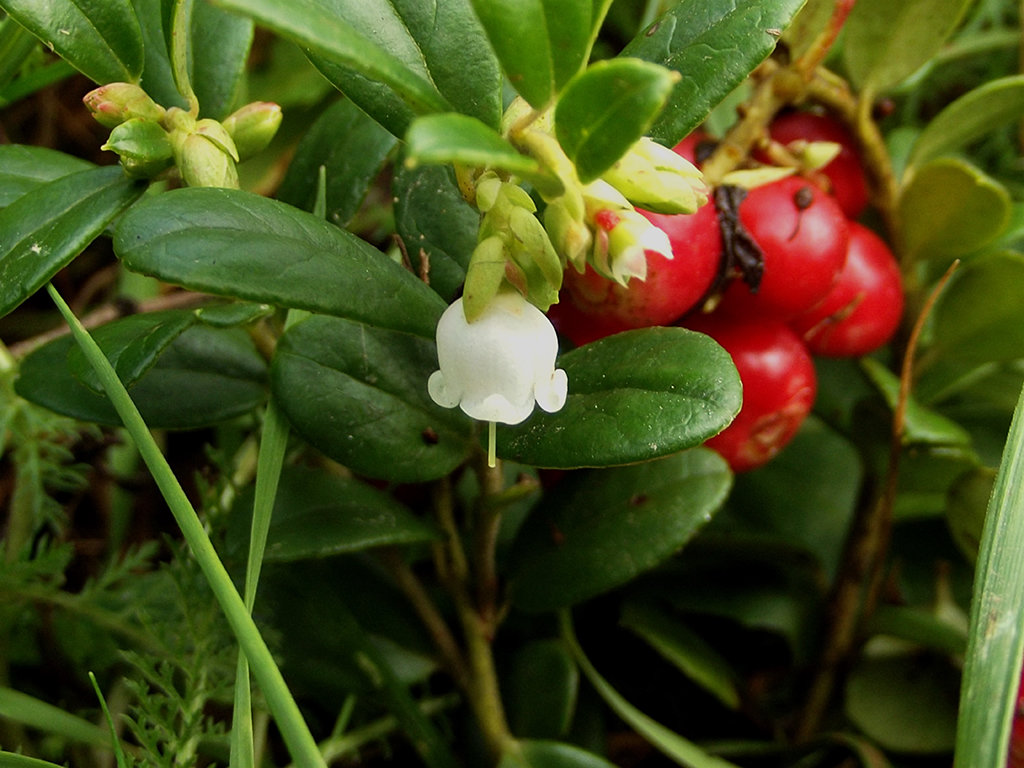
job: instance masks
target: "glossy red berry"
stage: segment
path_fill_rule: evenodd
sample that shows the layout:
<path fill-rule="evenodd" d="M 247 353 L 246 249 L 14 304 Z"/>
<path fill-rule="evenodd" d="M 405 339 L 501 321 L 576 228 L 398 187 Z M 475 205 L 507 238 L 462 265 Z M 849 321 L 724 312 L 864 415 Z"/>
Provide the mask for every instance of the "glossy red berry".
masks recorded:
<path fill-rule="evenodd" d="M 856 218 L 868 206 L 869 192 L 861 157 L 854 138 L 842 123 L 828 115 L 809 112 L 790 112 L 777 117 L 769 128 L 770 138 L 784 145 L 797 140 L 834 142 L 840 146 L 839 154 L 820 170 L 828 180 L 831 194 L 836 198 L 845 214 L 850 218 Z"/>
<path fill-rule="evenodd" d="M 1022 674 L 1021 683 L 1019 683 L 1016 714 L 1013 720 L 1006 768 L 1024 768 L 1024 674 Z"/>
<path fill-rule="evenodd" d="M 788 320 L 808 311 L 825 298 L 837 280 L 845 261 L 848 242 L 848 221 L 834 198 L 803 178 L 792 176 L 751 190 L 739 206 L 739 221 L 763 253 L 763 272 L 756 290 L 741 279 L 734 279 L 723 293 L 719 311 L 741 317 L 761 316 Z"/>
<path fill-rule="evenodd" d="M 803 339 L 812 354 L 831 357 L 855 357 L 867 354 L 886 344 L 899 326 L 902 316 L 904 301 L 900 269 L 891 251 L 883 240 L 867 227 L 851 221 L 849 244 L 845 265 L 836 284 L 823 302 L 809 312 L 795 319 L 791 325 Z"/>
<path fill-rule="evenodd" d="M 628 329 L 671 324 L 695 306 L 708 290 L 716 276 L 721 256 L 721 243 L 714 206 L 708 203 L 693 214 L 669 215 L 640 211 L 667 234 L 673 253 L 671 261 L 657 252 L 647 251 L 647 275 L 645 280 L 632 279 L 624 286 L 601 276 L 589 267 L 581 274 L 570 268 L 566 271 L 560 302 L 552 307 L 549 316 L 558 330 L 577 345 Z"/>
<path fill-rule="evenodd" d="M 736 472 L 751 470 L 768 462 L 791 440 L 812 408 L 817 387 L 815 370 L 809 353 L 793 331 L 780 321 L 741 321 L 715 313 L 686 319 L 686 326 L 714 338 L 732 357 L 743 385 L 743 402 L 739 414 L 723 432 L 707 441 L 706 445 L 719 453 Z"/>

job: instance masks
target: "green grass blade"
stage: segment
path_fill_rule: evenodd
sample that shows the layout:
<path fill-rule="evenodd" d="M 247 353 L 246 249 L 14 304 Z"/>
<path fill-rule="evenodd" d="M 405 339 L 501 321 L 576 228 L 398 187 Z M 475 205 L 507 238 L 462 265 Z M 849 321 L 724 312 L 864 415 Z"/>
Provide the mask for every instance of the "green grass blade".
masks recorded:
<path fill-rule="evenodd" d="M 55 706 L 24 693 L 10 688 L 0 687 L 0 712 L 5 719 L 15 722 L 75 741 L 96 746 L 110 747 L 110 738 L 105 729 Z"/>
<path fill-rule="evenodd" d="M 203 525 L 133 402 L 106 357 L 52 285 L 47 285 L 48 292 L 68 324 L 76 341 L 91 364 L 162 494 L 238 641 L 266 698 L 269 708 L 296 763 L 303 766 L 324 766 L 325 762 L 271 653 L 212 544 Z"/>
<path fill-rule="evenodd" d="M 88 674 L 90 681 L 100 703 L 102 711 L 107 722 L 110 733 L 110 739 L 112 743 L 116 764 L 118 768 L 127 768 L 130 764 L 127 760 L 123 749 L 118 738 L 116 726 L 114 720 L 94 674 L 90 671 Z"/>
<path fill-rule="evenodd" d="M 975 580 L 967 655 L 963 678 L 954 762 L 954 768 L 1000 768 L 1005 765 L 1021 667 L 1021 655 L 1024 648 L 1024 394 L 1022 390 L 1013 418 L 986 517 Z"/>
<path fill-rule="evenodd" d="M 62 768 L 62 766 L 43 760 L 9 752 L 0 751 L 0 768 Z"/>

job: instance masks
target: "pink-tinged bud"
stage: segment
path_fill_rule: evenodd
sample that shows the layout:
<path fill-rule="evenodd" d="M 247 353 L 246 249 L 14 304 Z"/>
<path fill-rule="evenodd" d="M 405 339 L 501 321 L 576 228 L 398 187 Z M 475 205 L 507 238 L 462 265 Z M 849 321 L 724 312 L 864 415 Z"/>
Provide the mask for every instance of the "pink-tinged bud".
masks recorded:
<path fill-rule="evenodd" d="M 131 119 L 137 119 L 155 122 L 162 120 L 165 114 L 164 108 L 154 102 L 139 85 L 122 82 L 115 82 L 100 87 L 91 91 L 83 98 L 83 102 L 98 122 L 108 128 L 113 128 Z"/>
<path fill-rule="evenodd" d="M 267 147 L 279 128 L 282 118 L 281 106 L 271 102 L 251 102 L 230 115 L 223 122 L 223 126 L 234 141 L 239 157 L 243 160 L 256 154 Z"/>

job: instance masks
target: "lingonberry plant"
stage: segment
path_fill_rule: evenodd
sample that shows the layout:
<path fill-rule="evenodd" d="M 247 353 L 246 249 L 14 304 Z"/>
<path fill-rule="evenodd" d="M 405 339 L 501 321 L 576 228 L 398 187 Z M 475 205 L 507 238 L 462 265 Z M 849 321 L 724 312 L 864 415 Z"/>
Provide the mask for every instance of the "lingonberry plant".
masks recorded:
<path fill-rule="evenodd" d="M 795 766 L 1003 766 L 1019 754 L 1018 694 L 1024 601 L 1023 273 L 1019 123 L 1024 116 L 1019 4 L 1001 0 L 533 0 L 0 0 L 0 623 L 0 766 L 326 765 L 535 768 Z"/>

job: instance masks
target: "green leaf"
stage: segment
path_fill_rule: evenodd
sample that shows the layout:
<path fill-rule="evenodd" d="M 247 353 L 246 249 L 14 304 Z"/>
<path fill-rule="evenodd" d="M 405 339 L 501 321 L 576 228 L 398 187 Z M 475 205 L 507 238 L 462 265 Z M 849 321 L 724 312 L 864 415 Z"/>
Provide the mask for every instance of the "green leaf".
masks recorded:
<path fill-rule="evenodd" d="M 454 113 L 423 116 L 414 120 L 405 136 L 407 147 L 406 165 L 457 163 L 469 166 L 490 167 L 505 170 L 514 174 L 528 177 L 540 175 L 540 164 L 534 159 L 521 153 L 496 131 L 475 118 Z"/>
<path fill-rule="evenodd" d="M 701 748 L 653 719 L 635 707 L 604 679 L 585 655 L 575 635 L 568 610 L 560 614 L 563 637 L 571 652 L 587 678 L 611 710 L 666 756 L 685 768 L 737 768 L 732 763 L 704 752 Z"/>
<path fill-rule="evenodd" d="M 908 264 L 920 259 L 938 260 L 970 253 L 993 241 L 1008 224 L 1010 216 L 1010 196 L 1002 185 L 965 161 L 954 158 L 941 158 L 919 168 L 905 185 L 900 195 L 899 208 L 903 227 L 904 253 Z"/>
<path fill-rule="evenodd" d="M 569 393 L 565 406 L 554 415 L 536 411 L 522 426 L 497 428 L 498 455 L 532 466 L 568 468 L 625 464 L 663 456 L 697 445 L 722 430 L 740 409 L 741 386 L 730 356 L 710 338 L 683 328 L 647 328 L 618 334 L 578 348 L 560 357 L 557 364 L 568 373 Z"/>
<path fill-rule="evenodd" d="M 456 183 L 453 170 L 446 166 L 427 166 L 409 169 L 400 164 L 393 182 L 395 226 L 417 274 L 428 273 L 430 286 L 448 302 L 453 301 L 464 282 L 471 254 L 476 246 L 480 220 L 480 213 L 463 198 Z"/>
<path fill-rule="evenodd" d="M 799 547 L 823 569 L 828 579 L 833 577 L 839 565 L 848 529 L 860 499 L 863 476 L 861 461 L 855 446 L 812 415 L 806 421 L 790 444 L 767 465 L 759 470 L 738 475 L 726 506 L 713 522 L 711 528 L 727 535 L 754 536 L 764 545 L 767 541 Z"/>
<path fill-rule="evenodd" d="M 126 208 L 141 195 L 143 188 L 127 178 L 119 167 L 101 167 L 70 174 L 38 186 L 20 197 L 0 212 L 0 316 L 7 314 L 46 283 L 56 272 L 69 263 L 90 243 Z"/>
<path fill-rule="evenodd" d="M 576 705 L 579 675 L 576 665 L 561 641 L 553 640 L 533 640 L 519 648 L 510 663 L 507 675 L 502 681 L 502 688 L 512 731 L 526 739 L 555 739 L 565 736 L 571 724 Z"/>
<path fill-rule="evenodd" d="M 714 648 L 670 613 L 659 607 L 634 601 L 625 605 L 620 622 L 626 627 L 642 638 L 663 657 L 691 679 L 713 695 L 725 706 L 734 710 L 739 709 L 738 674 Z"/>
<path fill-rule="evenodd" d="M 1020 300 L 1024 293 L 1024 255 L 1009 252 L 994 254 L 974 260 L 960 268 L 946 288 L 934 311 L 934 343 L 928 354 L 928 359 L 956 361 L 960 365 L 1004 361 L 1024 357 L 1024 303 Z"/>
<path fill-rule="evenodd" d="M 188 310 L 170 310 L 166 311 L 133 315 L 108 323 L 90 333 L 110 361 L 125 387 L 129 389 L 153 366 L 160 355 L 170 344 L 197 321 L 196 313 Z M 79 349 L 75 348 L 69 353 L 69 366 L 73 374 L 83 383 L 97 393 L 102 393 L 102 385 L 88 361 Z"/>
<path fill-rule="evenodd" d="M 995 481 L 996 471 L 989 467 L 978 467 L 962 474 L 950 487 L 947 497 L 946 518 L 954 541 L 971 563 L 976 562 L 982 537 L 988 502 L 991 496 Z"/>
<path fill-rule="evenodd" d="M 408 0 L 305 0 L 299 3 L 282 0 L 225 0 L 221 4 L 245 14 L 311 51 L 311 59 L 324 75 L 371 116 L 398 137 L 402 135 L 412 115 L 454 110 L 475 116 L 494 128 L 499 124 L 501 109 L 500 73 L 495 57 L 467 0 L 455 0 L 430 6 Z"/>
<path fill-rule="evenodd" d="M 676 4 L 626 46 L 621 55 L 635 57 L 663 65 L 680 73 L 682 78 L 675 86 L 668 103 L 650 130 L 650 135 L 661 143 L 671 147 L 689 133 L 772 52 L 780 35 L 805 0 L 739 0 L 735 2 L 682 2 Z"/>
<path fill-rule="evenodd" d="M 283 470 L 275 499 L 265 550 L 265 562 L 290 562 L 356 552 L 374 547 L 431 541 L 439 536 L 436 529 L 416 516 L 405 506 L 389 495 L 351 477 L 341 477 L 306 468 L 293 467 Z M 243 494 L 238 501 L 242 510 L 251 510 L 252 494 Z"/>
<path fill-rule="evenodd" d="M 148 371 L 132 388 L 131 395 L 150 428 L 191 429 L 223 422 L 249 412 L 266 400 L 266 366 L 247 334 L 239 329 L 216 329 L 196 325 L 175 339 Z M 25 399 L 60 413 L 85 421 L 114 425 L 121 423 L 108 398 L 86 387 L 68 368 L 68 359 L 74 340 L 64 336 L 43 346 L 22 359 L 15 390 Z"/>
<path fill-rule="evenodd" d="M 908 162 L 909 166 L 920 166 L 942 155 L 959 150 L 981 137 L 1021 118 L 1024 114 L 1024 75 L 1015 75 L 987 82 L 955 100 L 927 123 L 915 142 Z"/>
<path fill-rule="evenodd" d="M 522 740 L 509 747 L 499 763 L 497 768 L 616 768 L 613 764 L 601 757 L 571 744 L 545 740 Z"/>
<path fill-rule="evenodd" d="M 201 116 L 221 120 L 240 105 L 240 99 L 244 97 L 244 79 L 255 27 L 250 19 L 225 11 L 209 2 L 196 2 L 191 19 L 190 69 L 192 86 L 198 99 Z"/>
<path fill-rule="evenodd" d="M 727 466 L 718 455 L 704 448 L 675 454 L 658 461 L 605 470 L 598 477 L 593 470 L 567 476 L 542 499 L 525 524 L 514 545 L 511 564 L 511 593 L 515 603 L 526 610 L 543 611 L 574 605 L 627 582 L 673 555 L 707 522 L 724 501 L 732 480 Z"/>
<path fill-rule="evenodd" d="M 433 338 L 436 323 L 446 304 L 418 279 L 361 239 L 320 219 L 281 202 L 238 190 L 191 188 L 164 193 L 133 208 L 118 225 L 114 239 L 115 250 L 128 268 L 197 290 L 254 301 L 336 315 Z"/>
<path fill-rule="evenodd" d="M 954 656 L 962 656 L 966 649 L 966 633 L 964 628 L 955 626 L 930 611 L 911 606 L 880 605 L 872 615 L 869 628 L 871 634 L 898 638 L 920 646 Z"/>
<path fill-rule="evenodd" d="M 87 170 L 94 167 L 92 163 L 50 148 L 12 144 L 0 145 L 0 208 L 6 207 L 23 195 L 41 185 L 76 172 Z"/>
<path fill-rule="evenodd" d="M 1016 706 L 1024 645 L 1021 617 L 1024 606 L 1024 559 L 1019 555 L 1024 547 L 1024 394 L 1022 390 L 1015 410 L 987 512 L 974 582 L 967 656 L 963 672 L 959 716 L 956 726 L 955 768 L 967 768 L 978 765 L 1002 765 L 1007 753 Z"/>
<path fill-rule="evenodd" d="M 436 350 L 432 340 L 338 318 L 312 316 L 288 330 L 280 340 L 272 369 L 272 386 L 276 399 L 298 433 L 324 453 L 361 474 L 403 483 L 441 478 L 465 460 L 475 444 L 471 421 L 458 411 L 439 408 L 429 397 L 426 385 L 429 374 L 436 369 Z"/>
<path fill-rule="evenodd" d="M 339 226 L 346 226 L 356 213 L 396 143 L 396 139 L 357 107 L 352 101 L 340 99 L 323 111 L 300 142 L 277 194 L 279 200 L 311 212 L 317 193 L 318 169 L 323 165 L 326 175 L 326 219 Z"/>
<path fill-rule="evenodd" d="M 592 42 L 592 30 L 599 19 L 594 19 L 595 7 L 590 0 L 472 0 L 473 7 L 480 18 L 508 79 L 521 96 L 536 109 L 546 108 L 565 84 L 586 64 Z"/>
<path fill-rule="evenodd" d="M 854 85 L 877 93 L 897 84 L 907 78 L 930 60 L 940 49 L 948 37 L 956 28 L 970 4 L 970 0 L 909 0 L 895 4 L 884 0 L 858 0 L 844 26 L 844 63 Z"/>
<path fill-rule="evenodd" d="M 63 738 L 99 747 L 110 747 L 110 736 L 106 730 L 89 721 L 74 715 L 60 708 L 22 692 L 8 687 L 0 687 L 0 709 L 4 714 L 5 720 L 45 731 Z"/>
<path fill-rule="evenodd" d="M 49 0 L 43 3 L 36 0 L 1 0 L 0 7 L 64 59 L 89 78 L 100 84 L 118 81 L 137 82 L 143 67 L 143 42 L 139 22 L 130 0 Z"/>
<path fill-rule="evenodd" d="M 903 440 L 904 444 L 921 444 L 947 446 L 969 446 L 972 438 L 963 427 L 945 416 L 922 405 L 912 394 L 907 400 L 904 415 L 904 429 Z M 898 376 L 880 362 L 872 358 L 864 358 L 860 363 L 870 379 L 878 389 L 891 409 L 895 409 L 899 399 L 900 380 Z"/>
<path fill-rule="evenodd" d="M 555 126 L 558 139 L 569 158 L 575 163 L 580 181 L 588 183 L 608 169 L 638 140 L 643 136 L 666 101 L 679 75 L 669 69 L 634 58 L 618 58 L 595 63 L 569 83 L 559 99 L 555 112 Z"/>
<path fill-rule="evenodd" d="M 928 655 L 898 655 L 864 659 L 852 672 L 846 687 L 845 700 L 846 713 L 858 728 L 884 748 L 901 752 L 932 754 L 948 752 L 953 746 L 957 724 L 957 697 L 959 674 L 955 667 L 945 659 Z"/>

